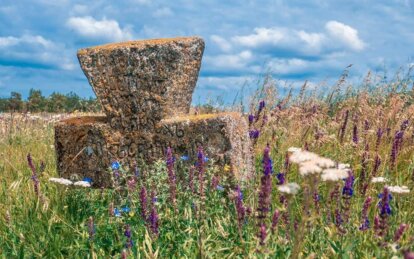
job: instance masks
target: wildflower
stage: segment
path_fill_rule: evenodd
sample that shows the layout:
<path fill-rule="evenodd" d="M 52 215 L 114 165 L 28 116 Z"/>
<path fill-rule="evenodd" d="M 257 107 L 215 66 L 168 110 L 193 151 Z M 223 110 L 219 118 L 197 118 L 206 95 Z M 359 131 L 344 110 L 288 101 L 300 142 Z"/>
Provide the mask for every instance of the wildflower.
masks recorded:
<path fill-rule="evenodd" d="M 401 224 L 397 230 L 396 231 L 394 235 L 393 241 L 396 242 L 398 242 L 402 236 L 404 232 L 408 226 L 405 224 Z"/>
<path fill-rule="evenodd" d="M 217 185 L 216 190 L 220 191 L 224 191 L 225 190 L 223 186 L 219 185 Z"/>
<path fill-rule="evenodd" d="M 372 202 L 372 198 L 369 196 L 368 196 L 365 201 L 363 206 L 362 213 L 362 223 L 359 229 L 363 231 L 368 229 L 370 227 L 370 223 L 368 217 L 368 210 Z"/>
<path fill-rule="evenodd" d="M 87 182 L 91 184 L 92 183 L 92 179 L 87 177 L 85 177 L 84 176 L 83 181 Z"/>
<path fill-rule="evenodd" d="M 120 168 L 120 163 L 118 161 L 114 161 L 113 163 L 112 161 L 111 168 L 114 170 L 119 170 Z"/>
<path fill-rule="evenodd" d="M 32 176 L 31 178 L 33 182 L 34 190 L 37 197 L 40 197 L 39 179 L 38 178 L 35 166 L 34 166 L 32 158 L 30 154 L 28 154 L 27 157 L 28 164 L 32 172 Z"/>
<path fill-rule="evenodd" d="M 151 212 L 149 217 L 149 221 L 150 227 L 151 230 L 154 235 L 158 235 L 159 231 L 159 226 L 158 219 L 159 221 L 158 215 L 156 210 L 156 206 L 152 206 Z"/>
<path fill-rule="evenodd" d="M 198 155 L 197 153 L 198 160 L 197 165 L 199 180 L 199 191 L 200 197 L 203 197 L 204 195 L 204 180 L 205 162 L 203 148 L 200 146 L 198 149 Z"/>
<path fill-rule="evenodd" d="M 403 194 L 409 193 L 410 191 L 408 187 L 406 186 L 387 186 L 388 190 L 392 193 Z"/>
<path fill-rule="evenodd" d="M 276 176 L 278 180 L 278 181 L 277 185 L 281 185 L 285 184 L 285 174 L 281 172 L 279 172 Z"/>
<path fill-rule="evenodd" d="M 249 137 L 252 139 L 257 139 L 259 137 L 260 133 L 260 131 L 256 129 L 252 130 L 250 130 L 249 133 Z"/>
<path fill-rule="evenodd" d="M 55 183 L 67 186 L 69 186 L 73 184 L 73 182 L 67 179 L 61 178 L 49 178 L 49 181 Z"/>
<path fill-rule="evenodd" d="M 121 210 L 120 212 L 118 208 L 115 208 L 113 213 L 115 217 L 121 217 Z"/>
<path fill-rule="evenodd" d="M 76 183 L 75 181 L 73 185 L 75 186 L 84 187 L 82 188 L 87 188 L 91 187 L 91 184 L 89 182 L 85 181 L 77 181 Z"/>
<path fill-rule="evenodd" d="M 273 215 L 272 218 L 272 225 L 271 227 L 272 232 L 273 234 L 274 230 L 276 227 L 278 223 L 280 218 L 280 214 L 279 210 L 275 210 Z"/>
<path fill-rule="evenodd" d="M 302 163 L 301 163 L 299 168 L 299 172 L 301 175 L 302 176 L 306 176 L 312 174 L 319 173 L 323 170 L 313 161 L 307 161 Z"/>
<path fill-rule="evenodd" d="M 263 222 L 260 226 L 260 227 L 259 235 L 260 245 L 264 245 L 265 244 L 265 240 L 267 236 L 267 234 L 266 227 L 264 223 Z"/>
<path fill-rule="evenodd" d="M 378 229 L 378 233 L 379 237 L 386 236 L 388 228 L 388 216 L 391 215 L 391 208 L 389 203 L 392 198 L 391 194 L 389 193 L 389 189 L 386 187 L 384 187 L 384 191 L 378 196 L 382 199 L 381 200 L 378 204 L 379 210 L 379 216 Z"/>
<path fill-rule="evenodd" d="M 145 187 L 143 186 L 141 189 L 140 194 L 140 198 L 139 196 L 141 208 L 141 215 L 143 220 L 146 220 L 147 218 L 147 191 Z"/>
<path fill-rule="evenodd" d="M 337 167 L 339 169 L 350 169 L 350 164 L 339 163 Z"/>
<path fill-rule="evenodd" d="M 347 178 L 348 176 L 348 170 L 347 170 L 331 168 L 330 169 L 326 169 L 322 171 L 322 176 L 321 174 L 322 181 L 329 181 L 333 182 L 342 180 Z"/>
<path fill-rule="evenodd" d="M 381 141 L 381 138 L 383 134 L 383 130 L 380 128 L 378 128 L 377 132 L 377 136 L 375 149 L 377 152 L 380 145 Z"/>
<path fill-rule="evenodd" d="M 175 160 L 172 153 L 172 149 L 169 147 L 168 146 L 167 152 L 167 156 L 166 160 L 168 175 L 169 182 L 170 188 L 170 199 L 172 203 L 172 204 L 175 208 L 176 202 L 176 178 L 174 170 L 174 164 Z"/>
<path fill-rule="evenodd" d="M 315 160 L 320 157 L 314 153 L 307 151 L 295 151 L 297 152 L 293 152 L 289 158 L 290 162 L 298 164 L 308 161 Z"/>
<path fill-rule="evenodd" d="M 128 213 L 130 212 L 130 208 L 128 206 L 126 206 L 120 209 L 123 211 L 121 212 Z"/>
<path fill-rule="evenodd" d="M 349 114 L 349 110 L 346 110 L 345 112 L 345 116 L 344 121 L 340 129 L 339 138 L 340 136 L 340 142 L 342 143 L 344 138 L 346 129 L 348 122 Z"/>
<path fill-rule="evenodd" d="M 284 185 L 278 186 L 278 190 L 283 193 L 293 195 L 297 194 L 300 189 L 300 187 L 297 183 L 291 182 L 293 183 L 288 183 Z"/>
<path fill-rule="evenodd" d="M 127 239 L 126 243 L 125 245 L 127 249 L 128 249 L 132 248 L 133 244 L 132 238 L 131 229 L 129 224 L 128 223 L 125 227 L 125 230 L 124 235 Z"/>
<path fill-rule="evenodd" d="M 332 160 L 328 158 L 322 157 L 318 157 L 318 158 L 314 160 L 315 164 L 320 167 L 323 168 L 330 168 L 335 167 L 335 162 Z"/>
<path fill-rule="evenodd" d="M 265 105 L 265 101 L 263 100 L 259 102 L 259 108 L 258 113 L 259 113 L 264 109 Z"/>
<path fill-rule="evenodd" d="M 353 136 L 352 141 L 353 139 L 354 144 L 358 144 L 359 142 L 358 132 L 358 128 L 356 124 L 355 124 L 353 128 Z"/>
<path fill-rule="evenodd" d="M 183 161 L 188 161 L 189 160 L 189 156 L 188 155 L 184 155 L 179 158 Z"/>
<path fill-rule="evenodd" d="M 239 186 L 236 186 L 235 195 L 235 205 L 237 214 L 238 226 L 240 231 L 242 226 L 242 225 L 245 219 L 246 209 L 244 206 L 243 201 L 243 196 Z"/>
<path fill-rule="evenodd" d="M 351 196 L 353 195 L 353 189 L 354 177 L 351 171 L 348 171 L 348 178 L 346 178 L 344 187 L 343 188 L 342 194 L 344 195 Z"/>
<path fill-rule="evenodd" d="M 293 147 L 289 147 L 287 151 L 291 153 L 299 152 L 303 150 L 301 148 Z"/>
<path fill-rule="evenodd" d="M 388 181 L 388 179 L 384 177 L 373 177 L 371 181 L 373 183 L 383 183 Z"/>
<path fill-rule="evenodd" d="M 193 181 L 194 177 L 194 166 L 191 166 L 189 170 L 189 177 L 188 182 L 189 188 L 194 194 L 194 179 Z"/>
<path fill-rule="evenodd" d="M 219 177 L 215 175 L 214 175 L 211 180 L 211 189 L 216 189 L 217 185 L 218 187 L 219 181 Z"/>
<path fill-rule="evenodd" d="M 223 168 L 224 172 L 228 173 L 229 172 L 231 171 L 231 166 L 230 166 L 227 164 L 223 166 L 225 167 Z"/>
<path fill-rule="evenodd" d="M 255 118 L 256 117 L 252 114 L 249 114 L 248 118 L 249 124 L 252 124 Z"/>
<path fill-rule="evenodd" d="M 257 211 L 258 209 L 258 217 L 260 225 L 260 229 L 259 236 L 262 237 L 266 234 L 266 228 L 265 219 L 267 215 L 270 210 L 271 199 L 272 185 L 272 180 L 271 176 L 272 170 L 272 161 L 270 158 L 270 148 L 268 144 L 264 151 L 262 165 L 263 163 L 263 174 L 261 178 L 261 185 L 259 193 L 258 206 Z M 261 242 L 264 242 L 265 236 L 264 237 Z M 264 235 L 263 233 L 264 230 Z"/>

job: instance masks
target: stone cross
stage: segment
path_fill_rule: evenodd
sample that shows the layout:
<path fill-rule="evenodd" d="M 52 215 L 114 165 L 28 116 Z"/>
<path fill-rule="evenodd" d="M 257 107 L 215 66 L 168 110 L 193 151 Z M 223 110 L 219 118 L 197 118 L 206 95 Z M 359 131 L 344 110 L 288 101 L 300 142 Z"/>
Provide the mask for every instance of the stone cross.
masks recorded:
<path fill-rule="evenodd" d="M 208 157 L 218 164 L 231 166 L 236 176 L 242 180 L 250 174 L 252 161 L 250 154 L 250 145 L 247 122 L 240 113 L 229 113 L 194 115 L 189 115 L 192 96 L 197 80 L 204 48 L 204 41 L 198 37 L 176 38 L 133 41 L 99 46 L 78 50 L 78 58 L 81 66 L 103 108 L 106 116 L 75 117 L 61 121 L 55 126 L 55 143 L 58 172 L 62 177 L 71 178 L 75 176 L 79 178 L 88 177 L 92 179 L 95 187 L 108 187 L 112 186 L 109 170 L 112 161 L 117 161 L 126 166 L 131 167 L 140 158 L 149 163 L 164 158 L 167 147 L 172 147 L 176 156 L 188 156 L 190 160 L 195 160 L 198 146 L 202 146 Z"/>

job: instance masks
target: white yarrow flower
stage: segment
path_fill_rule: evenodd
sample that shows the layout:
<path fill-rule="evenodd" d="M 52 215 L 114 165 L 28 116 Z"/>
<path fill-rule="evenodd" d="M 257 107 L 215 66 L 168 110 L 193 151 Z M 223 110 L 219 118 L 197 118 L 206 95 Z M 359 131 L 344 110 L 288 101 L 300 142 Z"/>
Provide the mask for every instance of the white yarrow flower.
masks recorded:
<path fill-rule="evenodd" d="M 340 163 L 338 165 L 338 169 L 350 169 L 350 164 L 346 164 Z"/>
<path fill-rule="evenodd" d="M 90 183 L 86 181 L 78 181 L 74 183 L 74 186 L 84 187 L 86 188 L 91 187 Z"/>
<path fill-rule="evenodd" d="M 290 161 L 293 163 L 299 164 L 304 162 L 312 160 L 315 160 L 320 157 L 316 154 L 308 151 L 299 151 L 292 153 L 293 154 L 289 157 L 289 161 Z"/>
<path fill-rule="evenodd" d="M 335 167 L 335 162 L 332 160 L 328 158 L 322 157 L 317 158 L 319 159 L 315 159 L 315 163 L 319 166 L 323 168 L 330 168 Z"/>
<path fill-rule="evenodd" d="M 73 182 L 67 179 L 61 178 L 49 178 L 49 181 L 55 183 L 63 185 L 69 186 L 73 184 Z"/>
<path fill-rule="evenodd" d="M 302 151 L 302 149 L 301 148 L 293 147 L 289 147 L 287 151 L 293 153 Z"/>
<path fill-rule="evenodd" d="M 371 181 L 373 183 L 383 183 L 388 181 L 388 179 L 384 177 L 373 177 Z"/>
<path fill-rule="evenodd" d="M 321 174 L 322 181 L 329 181 L 333 182 L 343 180 L 341 179 L 346 179 L 349 175 L 347 170 L 332 168 L 328 169 L 323 170 L 322 175 Z"/>
<path fill-rule="evenodd" d="M 406 186 L 387 186 L 388 190 L 392 193 L 405 194 L 410 192 L 409 188 Z"/>
<path fill-rule="evenodd" d="M 299 168 L 299 172 L 301 175 L 302 176 L 306 176 L 310 174 L 320 173 L 323 170 L 313 161 L 309 161 L 301 163 Z"/>
<path fill-rule="evenodd" d="M 279 191 L 283 193 L 295 195 L 300 189 L 300 187 L 297 183 L 291 182 L 293 183 L 288 183 L 284 185 L 281 185 L 277 187 Z"/>

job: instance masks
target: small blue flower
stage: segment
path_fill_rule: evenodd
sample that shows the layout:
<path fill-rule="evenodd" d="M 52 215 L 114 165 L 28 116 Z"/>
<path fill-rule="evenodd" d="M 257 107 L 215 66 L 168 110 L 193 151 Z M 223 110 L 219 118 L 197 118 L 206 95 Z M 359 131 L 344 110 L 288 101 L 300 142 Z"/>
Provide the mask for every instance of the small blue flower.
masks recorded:
<path fill-rule="evenodd" d="M 219 185 L 215 188 L 219 191 L 224 191 L 224 187 L 223 187 Z"/>
<path fill-rule="evenodd" d="M 118 170 L 120 167 L 120 163 L 117 161 L 113 162 L 112 161 L 111 168 L 114 170 Z"/>
<path fill-rule="evenodd" d="M 155 196 L 152 200 L 154 204 L 155 203 L 158 202 L 158 198 L 156 197 Z"/>
<path fill-rule="evenodd" d="M 130 212 L 130 208 L 128 206 L 124 206 L 126 207 L 121 208 L 124 213 L 129 213 Z"/>
<path fill-rule="evenodd" d="M 183 161 L 188 161 L 189 160 L 189 156 L 188 155 L 184 155 L 179 158 Z"/>
<path fill-rule="evenodd" d="M 209 159 L 206 155 L 204 158 L 204 162 L 208 162 L 209 160 Z"/>
<path fill-rule="evenodd" d="M 92 179 L 87 177 L 83 178 L 83 181 L 87 182 L 91 184 L 92 183 Z"/>
<path fill-rule="evenodd" d="M 115 208 L 114 211 L 114 216 L 117 217 L 121 217 L 121 212 L 117 209 L 119 208 Z"/>

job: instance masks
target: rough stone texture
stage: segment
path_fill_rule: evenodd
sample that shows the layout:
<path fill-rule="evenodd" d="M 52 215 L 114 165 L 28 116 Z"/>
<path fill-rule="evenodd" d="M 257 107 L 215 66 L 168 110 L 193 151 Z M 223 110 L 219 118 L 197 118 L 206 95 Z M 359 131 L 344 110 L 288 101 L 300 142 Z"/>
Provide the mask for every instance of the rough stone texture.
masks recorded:
<path fill-rule="evenodd" d="M 57 154 L 58 169 L 62 177 L 70 178 L 75 175 L 79 177 L 91 177 L 94 181 L 95 186 L 109 187 L 112 185 L 108 168 L 112 160 L 117 160 L 127 166 L 140 159 L 150 163 L 165 157 L 165 151 L 168 146 L 172 147 L 176 156 L 187 155 L 194 161 L 196 156 L 198 146 L 202 145 L 207 156 L 220 165 L 230 165 L 238 178 L 242 180 L 251 172 L 251 158 L 249 154 L 249 142 L 247 122 L 239 113 L 223 113 L 221 114 L 214 114 L 191 116 L 183 116 L 162 120 L 156 128 L 153 133 L 143 133 L 138 131 L 128 132 L 112 129 L 106 117 L 83 117 L 64 120 L 57 124 L 55 130 L 55 142 Z"/>
<path fill-rule="evenodd" d="M 103 107 L 112 127 L 129 131 L 139 130 L 152 131 L 158 122 L 167 117 L 185 114 L 189 112 L 193 91 L 197 80 L 204 48 L 204 41 L 198 37 L 188 37 L 186 38 L 179 38 L 133 41 L 99 46 L 78 50 L 78 58 L 81 66 Z"/>
<path fill-rule="evenodd" d="M 112 183 L 109 167 L 112 161 L 119 161 L 125 166 L 130 166 L 137 161 L 148 163 L 164 158 L 167 147 L 171 146 L 177 156 L 188 155 L 195 159 L 198 146 L 203 146 L 207 156 L 220 165 L 230 165 L 238 178 L 242 180 L 250 175 L 252 163 L 250 155 L 250 142 L 247 123 L 239 113 L 227 113 L 190 116 L 189 112 L 192 95 L 197 79 L 204 47 L 204 41 L 197 37 L 135 41 L 100 46 L 80 50 L 77 55 L 82 68 L 104 109 L 106 116 L 72 118 L 61 121 L 55 126 L 55 144 L 57 155 L 58 170 L 61 176 L 67 178 L 76 178 L 91 177 L 95 186 L 111 187 Z"/>

